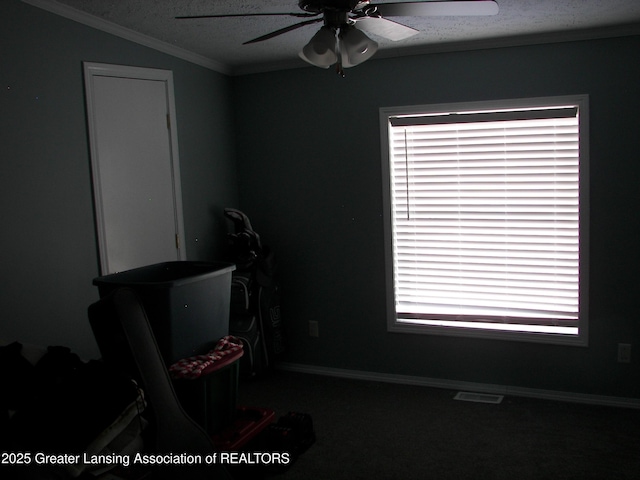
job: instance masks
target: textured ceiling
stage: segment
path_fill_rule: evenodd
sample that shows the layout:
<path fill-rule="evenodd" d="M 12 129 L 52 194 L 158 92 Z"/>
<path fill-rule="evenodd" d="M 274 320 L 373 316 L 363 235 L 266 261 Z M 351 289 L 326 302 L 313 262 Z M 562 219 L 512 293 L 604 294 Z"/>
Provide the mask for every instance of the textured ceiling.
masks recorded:
<path fill-rule="evenodd" d="M 187 15 L 274 12 L 300 12 L 296 0 L 22 0 L 27 3 L 58 12 L 79 20 L 97 18 L 100 23 L 117 25 L 210 60 L 227 73 L 237 74 L 307 65 L 296 55 L 319 28 L 319 24 L 307 26 L 266 41 L 242 46 L 243 42 L 298 22 L 305 19 L 282 17 L 259 17 L 176 20 L 174 16 Z M 482 17 L 393 17 L 393 20 L 421 31 L 409 39 L 395 42 L 372 36 L 380 45 L 376 58 L 458 48 L 470 42 L 477 46 L 493 46 L 632 34 L 640 34 L 640 0 L 497 0 L 500 11 L 496 16 Z M 371 4 L 392 3 L 387 0 L 371 0 Z"/>

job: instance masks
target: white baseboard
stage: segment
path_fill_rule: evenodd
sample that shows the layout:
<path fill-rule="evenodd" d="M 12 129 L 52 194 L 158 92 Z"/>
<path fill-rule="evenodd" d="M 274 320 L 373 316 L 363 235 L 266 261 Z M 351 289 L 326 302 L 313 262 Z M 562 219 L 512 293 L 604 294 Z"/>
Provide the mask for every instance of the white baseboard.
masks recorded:
<path fill-rule="evenodd" d="M 640 409 L 640 399 L 634 398 L 618 397 L 559 391 L 470 382 L 413 376 L 354 370 L 318 366 L 293 363 L 281 362 L 276 367 L 281 370 L 351 379 L 383 382 L 407 385 L 414 385 L 455 390 L 461 390 L 474 392 L 516 396 L 577 403 L 615 407 Z"/>

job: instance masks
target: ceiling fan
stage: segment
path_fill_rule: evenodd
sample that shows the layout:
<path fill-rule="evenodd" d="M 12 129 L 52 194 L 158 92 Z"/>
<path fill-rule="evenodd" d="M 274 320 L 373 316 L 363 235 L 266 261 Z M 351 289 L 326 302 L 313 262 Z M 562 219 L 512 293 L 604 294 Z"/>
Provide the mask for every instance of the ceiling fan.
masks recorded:
<path fill-rule="evenodd" d="M 299 56 L 308 63 L 323 68 L 327 68 L 335 64 L 340 75 L 344 76 L 343 68 L 348 68 L 360 64 L 373 56 L 377 50 L 378 43 L 366 36 L 365 32 L 395 41 L 402 40 L 418 33 L 418 30 L 385 18 L 388 17 L 435 16 L 473 16 L 494 15 L 498 13 L 498 4 L 493 0 L 458 0 L 438 1 L 434 0 L 407 2 L 371 4 L 369 0 L 299 0 L 298 5 L 303 12 L 273 13 L 254 13 L 179 16 L 175 19 L 192 19 L 261 16 L 287 16 L 307 19 L 242 43 L 249 44 L 264 41 L 305 26 L 322 22 L 323 25 L 306 46 L 300 51 Z"/>

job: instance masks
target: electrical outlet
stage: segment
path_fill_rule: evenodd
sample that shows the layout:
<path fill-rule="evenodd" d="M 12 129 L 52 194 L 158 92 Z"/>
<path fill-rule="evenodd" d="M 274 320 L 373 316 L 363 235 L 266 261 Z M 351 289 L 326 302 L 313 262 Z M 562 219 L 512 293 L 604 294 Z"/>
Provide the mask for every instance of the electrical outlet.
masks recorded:
<path fill-rule="evenodd" d="M 318 322 L 316 321 L 309 321 L 309 336 L 314 337 L 319 337 L 319 329 Z"/>
<path fill-rule="evenodd" d="M 631 361 L 631 344 L 619 343 L 618 346 L 618 362 L 621 363 L 630 363 Z"/>

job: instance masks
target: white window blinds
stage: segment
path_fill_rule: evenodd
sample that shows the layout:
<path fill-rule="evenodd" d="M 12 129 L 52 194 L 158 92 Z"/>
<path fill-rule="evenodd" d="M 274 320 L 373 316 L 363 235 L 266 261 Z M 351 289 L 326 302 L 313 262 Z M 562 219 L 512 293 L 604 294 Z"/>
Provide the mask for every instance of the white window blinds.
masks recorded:
<path fill-rule="evenodd" d="M 579 234 L 580 184 L 579 113 L 576 104 L 543 108 L 443 113 L 424 115 L 398 115 L 388 117 L 394 285 L 397 318 L 412 322 L 436 320 L 512 324 L 577 326 L 579 315 Z"/>

